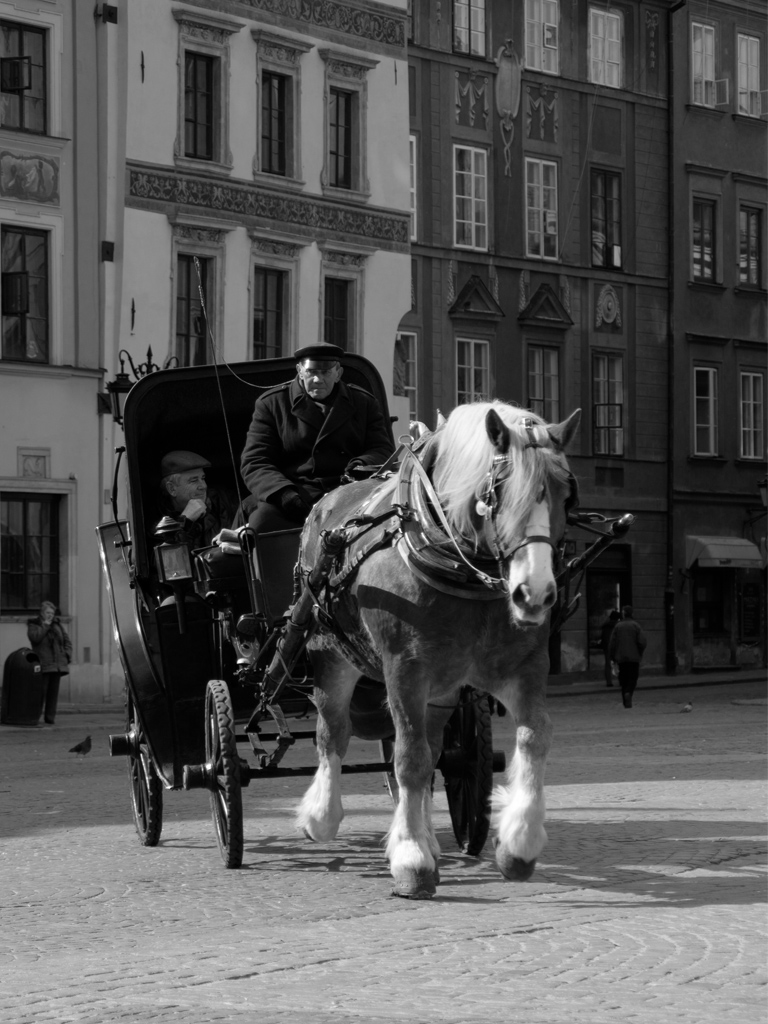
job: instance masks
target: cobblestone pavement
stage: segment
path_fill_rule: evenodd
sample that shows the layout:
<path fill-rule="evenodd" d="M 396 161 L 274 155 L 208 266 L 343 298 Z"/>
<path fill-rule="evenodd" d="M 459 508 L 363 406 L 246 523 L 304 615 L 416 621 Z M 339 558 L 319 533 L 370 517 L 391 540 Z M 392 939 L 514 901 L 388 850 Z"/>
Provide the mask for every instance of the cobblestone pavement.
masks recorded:
<path fill-rule="evenodd" d="M 549 841 L 532 882 L 505 884 L 495 869 L 490 850 L 478 861 L 457 853 L 439 779 L 436 822 L 444 855 L 437 899 L 415 903 L 392 898 L 381 846 L 392 809 L 380 775 L 344 777 L 346 816 L 338 842 L 310 845 L 293 828 L 292 811 L 307 779 L 256 781 L 245 791 L 246 837 L 243 870 L 225 871 L 216 846 L 205 792 L 165 793 L 164 831 L 158 848 L 143 848 L 133 832 L 125 761 L 108 755 L 107 734 L 121 730 L 120 712 L 63 714 L 53 729 L 0 728 L 0 881 L 0 1019 L 7 1024 L 145 1024 L 288 1024 L 391 1024 L 402 1021 L 448 1024 L 512 1021 L 530 1024 L 759 1024 L 766 1020 L 765 683 L 743 682 L 728 685 L 639 691 L 632 711 L 622 709 L 617 690 L 551 700 L 555 737 L 547 775 Z M 494 746 L 509 748 L 509 719 L 494 719 Z M 88 733 L 93 736 L 93 751 L 84 759 L 67 751 Z M 375 745 L 360 743 L 351 758 L 379 759 Z M 297 744 L 296 763 L 312 762 L 312 746 Z M 689 699 L 694 712 L 678 714 Z"/>

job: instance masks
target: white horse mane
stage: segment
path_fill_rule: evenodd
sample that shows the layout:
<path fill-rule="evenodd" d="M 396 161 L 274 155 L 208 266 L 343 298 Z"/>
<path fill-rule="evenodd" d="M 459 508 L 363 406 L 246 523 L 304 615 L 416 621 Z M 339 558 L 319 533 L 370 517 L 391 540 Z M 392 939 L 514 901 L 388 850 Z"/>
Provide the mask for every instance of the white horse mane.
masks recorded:
<path fill-rule="evenodd" d="M 445 425 L 435 436 L 439 446 L 434 470 L 434 485 L 449 522 L 458 533 L 468 539 L 476 536 L 474 513 L 477 500 L 483 492 L 495 452 L 487 433 L 485 422 L 488 411 L 493 408 L 510 431 L 509 468 L 502 472 L 503 482 L 500 491 L 500 513 L 496 521 L 497 535 L 503 547 L 509 547 L 518 539 L 536 500 L 547 485 L 550 474 L 562 482 L 567 478 L 568 468 L 560 450 L 556 449 L 546 429 L 546 421 L 534 413 L 497 400 L 490 402 L 477 402 L 457 406 L 450 414 Z M 524 418 L 532 421 L 536 442 L 543 447 L 525 448 L 530 439 L 523 423 Z"/>

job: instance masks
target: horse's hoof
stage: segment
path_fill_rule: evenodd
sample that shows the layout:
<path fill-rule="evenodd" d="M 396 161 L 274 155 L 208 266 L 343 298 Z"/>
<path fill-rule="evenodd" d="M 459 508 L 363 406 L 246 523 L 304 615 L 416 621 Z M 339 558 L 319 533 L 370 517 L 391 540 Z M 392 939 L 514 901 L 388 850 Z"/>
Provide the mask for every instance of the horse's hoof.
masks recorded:
<path fill-rule="evenodd" d="M 399 879 L 395 879 L 392 895 L 409 899 L 430 899 L 436 894 L 436 886 L 435 871 L 424 870 L 422 871 L 409 873 Z"/>
<path fill-rule="evenodd" d="M 315 840 L 306 827 L 302 827 L 302 831 L 307 840 L 311 842 L 315 842 Z"/>
<path fill-rule="evenodd" d="M 527 881 L 533 875 L 536 864 L 536 857 L 528 861 L 518 857 L 501 854 L 498 849 L 496 857 L 498 867 L 505 879 L 512 881 Z"/>

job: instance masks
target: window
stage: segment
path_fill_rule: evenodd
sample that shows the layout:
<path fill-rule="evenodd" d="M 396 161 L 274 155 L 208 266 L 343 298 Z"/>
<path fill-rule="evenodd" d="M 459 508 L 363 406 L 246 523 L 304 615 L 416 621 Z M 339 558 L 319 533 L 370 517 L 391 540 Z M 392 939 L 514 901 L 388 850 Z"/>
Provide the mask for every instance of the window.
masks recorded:
<path fill-rule="evenodd" d="M 261 158 L 260 169 L 267 173 L 278 175 L 286 175 L 286 76 L 269 72 L 262 74 L 261 107 Z"/>
<path fill-rule="evenodd" d="M 592 266 L 620 268 L 622 264 L 621 227 L 620 175 L 605 171 L 593 170 L 591 177 L 591 219 L 592 241 Z"/>
<path fill-rule="evenodd" d="M 484 250 L 488 248 L 487 223 L 488 218 L 487 201 L 487 155 L 486 150 L 456 145 L 454 149 L 455 186 L 454 205 L 454 237 L 456 246 Z"/>
<path fill-rule="evenodd" d="M 184 155 L 189 158 L 209 160 L 214 159 L 214 84 L 217 62 L 215 58 L 203 54 L 187 52 L 185 56 L 185 78 Z"/>
<path fill-rule="evenodd" d="M 0 126 L 21 131 L 44 134 L 47 128 L 46 89 L 46 31 L 21 24 L 0 20 Z"/>
<path fill-rule="evenodd" d="M 200 287 L 205 297 L 209 297 L 209 285 L 211 276 L 211 259 L 197 259 L 200 274 L 199 281 L 194 256 L 180 253 L 177 260 L 176 291 L 176 354 L 182 366 L 204 365 L 212 361 L 207 354 L 207 332 L 200 297 Z"/>
<path fill-rule="evenodd" d="M 760 81 L 760 40 L 756 37 L 738 34 L 738 113 L 757 118 L 762 114 L 761 104 Z"/>
<path fill-rule="evenodd" d="M 395 343 L 393 395 L 408 397 L 409 403 L 409 416 L 410 422 L 418 419 L 417 368 L 417 334 L 410 332 L 397 332 Z"/>
<path fill-rule="evenodd" d="M 762 282 L 761 253 L 761 210 L 741 206 L 739 213 L 739 284 L 760 287 Z"/>
<path fill-rule="evenodd" d="M 476 401 L 487 401 L 490 396 L 489 365 L 489 346 L 486 341 L 465 339 L 457 339 L 457 404 L 464 404 Z"/>
<path fill-rule="evenodd" d="M 59 497 L 35 494 L 6 493 L 0 497 L 0 609 L 4 614 L 37 611 L 44 599 L 59 605 Z"/>
<path fill-rule="evenodd" d="M 763 374 L 743 371 L 740 376 L 740 392 L 741 396 L 740 407 L 740 429 L 741 435 L 740 454 L 742 458 L 762 459 L 764 454 L 763 428 L 764 416 L 763 393 Z"/>
<path fill-rule="evenodd" d="M 48 234 L 43 231 L 6 226 L 0 230 L 0 242 L 2 273 L 1 285 L 2 297 L 2 359 L 7 360 L 47 363 L 49 359 L 49 279 Z"/>
<path fill-rule="evenodd" d="M 693 222 L 692 255 L 693 264 L 692 275 L 694 281 L 714 282 L 715 278 L 715 205 L 714 201 L 698 200 L 693 201 Z"/>
<path fill-rule="evenodd" d="M 324 331 L 324 341 L 348 350 L 351 319 L 349 304 L 351 299 L 352 283 L 344 278 L 325 277 Z"/>
<path fill-rule="evenodd" d="M 352 94 L 343 90 L 331 88 L 329 102 L 329 182 L 332 187 L 348 189 L 352 188 L 352 108 L 353 98 Z"/>
<path fill-rule="evenodd" d="M 284 312 L 287 272 L 256 266 L 254 270 L 253 315 L 253 359 L 275 358 L 283 355 Z"/>
<path fill-rule="evenodd" d="M 622 87 L 622 60 L 621 51 L 622 17 L 620 13 L 590 8 L 590 82 L 616 88 Z"/>
<path fill-rule="evenodd" d="M 453 5 L 454 29 L 454 52 L 484 56 L 486 51 L 485 9 L 485 0 L 454 0 Z"/>
<path fill-rule="evenodd" d="M 691 67 L 692 78 L 691 85 L 691 96 L 693 104 L 714 107 L 716 103 L 715 68 L 715 27 L 700 24 L 692 22 Z"/>
<path fill-rule="evenodd" d="M 558 422 L 560 417 L 559 388 L 559 352 L 555 349 L 536 346 L 528 346 L 528 408 L 550 423 Z"/>
<path fill-rule="evenodd" d="M 621 355 L 596 353 L 593 356 L 593 454 L 621 456 L 624 452 L 623 407 L 624 400 L 623 389 L 623 360 Z"/>
<path fill-rule="evenodd" d="M 525 15 L 526 67 L 552 74 L 558 74 L 559 70 L 558 30 L 559 14 L 559 0 L 526 0 Z"/>
<path fill-rule="evenodd" d="M 410 239 L 414 241 L 417 239 L 417 143 L 415 135 L 409 135 L 409 142 L 410 185 Z"/>
<path fill-rule="evenodd" d="M 196 12 L 175 7 L 171 12 L 179 27 L 177 63 L 178 69 L 178 96 L 177 135 L 174 145 L 174 161 L 178 166 L 197 171 L 201 160 L 222 173 L 229 173 L 232 168 L 232 155 L 229 149 L 230 36 L 242 30 L 243 25 L 212 11 Z"/>
<path fill-rule="evenodd" d="M 366 198 L 370 195 L 367 174 L 367 74 L 379 62 L 359 55 L 354 56 L 328 49 L 320 49 L 319 53 L 325 65 L 325 153 L 321 181 L 322 188 L 341 189 L 358 193 L 358 198 Z"/>
<path fill-rule="evenodd" d="M 557 165 L 547 161 L 526 158 L 526 255 L 556 260 L 558 252 L 557 177 Z"/>
<path fill-rule="evenodd" d="M 714 456 L 718 454 L 718 383 L 717 370 L 713 368 L 698 367 L 694 369 L 694 455 Z"/>

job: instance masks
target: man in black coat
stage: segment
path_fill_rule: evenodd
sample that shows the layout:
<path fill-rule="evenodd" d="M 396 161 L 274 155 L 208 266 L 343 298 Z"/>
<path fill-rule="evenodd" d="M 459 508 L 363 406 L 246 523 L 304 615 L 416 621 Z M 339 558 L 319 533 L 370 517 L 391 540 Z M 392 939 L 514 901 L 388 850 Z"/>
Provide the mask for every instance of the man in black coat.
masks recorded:
<path fill-rule="evenodd" d="M 257 532 L 291 529 L 303 524 L 316 500 L 340 485 L 343 476 L 357 467 L 382 465 L 394 449 L 382 412 L 374 396 L 362 388 L 340 382 L 343 372 L 339 361 L 345 352 L 337 346 L 319 344 L 297 350 L 297 376 L 293 381 L 267 390 L 257 399 L 241 460 L 241 473 L 250 493 L 243 506 L 250 526 Z"/>

